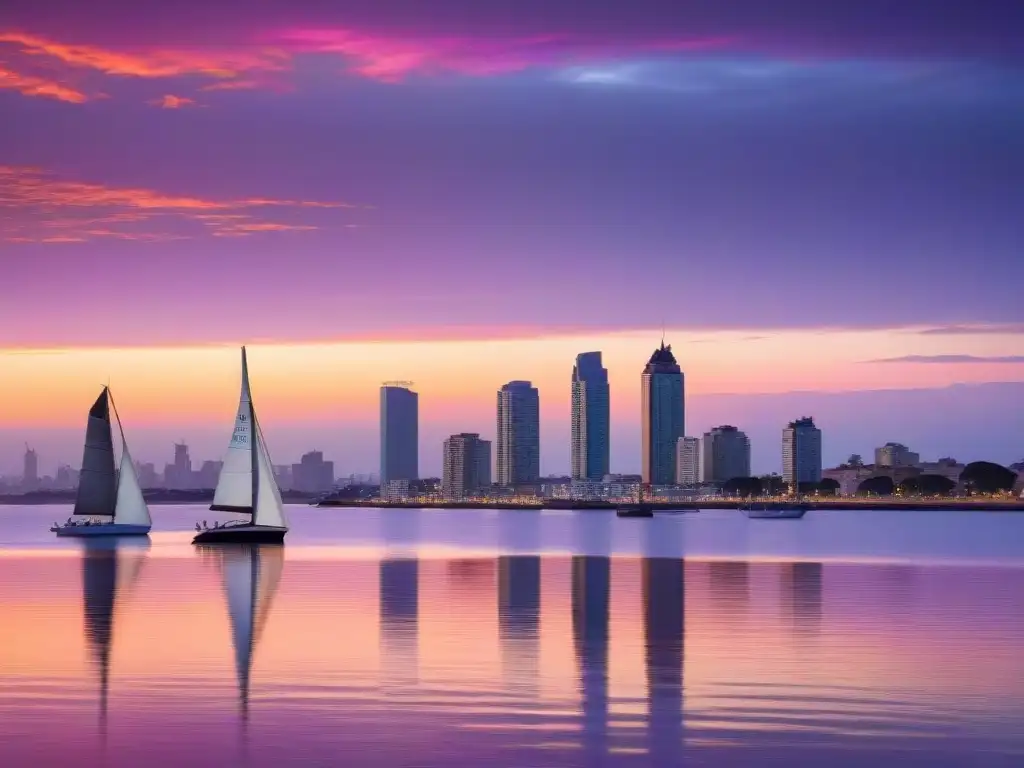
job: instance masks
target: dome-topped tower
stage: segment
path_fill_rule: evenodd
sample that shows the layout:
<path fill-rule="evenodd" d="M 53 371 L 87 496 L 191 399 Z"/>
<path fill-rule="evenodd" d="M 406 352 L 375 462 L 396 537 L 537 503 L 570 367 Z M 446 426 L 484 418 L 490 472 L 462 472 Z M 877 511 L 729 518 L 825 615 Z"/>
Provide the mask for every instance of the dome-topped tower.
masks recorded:
<path fill-rule="evenodd" d="M 644 483 L 655 485 L 675 484 L 676 470 L 677 441 L 684 435 L 684 377 L 670 346 L 666 345 L 663 339 L 659 348 L 655 349 L 644 369 L 641 377 L 642 395 L 642 477 Z"/>

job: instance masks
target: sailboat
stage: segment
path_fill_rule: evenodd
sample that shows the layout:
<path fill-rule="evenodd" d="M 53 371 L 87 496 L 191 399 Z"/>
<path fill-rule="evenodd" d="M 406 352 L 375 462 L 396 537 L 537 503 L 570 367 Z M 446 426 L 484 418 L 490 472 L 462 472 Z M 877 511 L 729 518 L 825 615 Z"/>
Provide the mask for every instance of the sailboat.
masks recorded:
<path fill-rule="evenodd" d="M 211 510 L 239 513 L 250 516 L 246 520 L 217 524 L 210 528 L 197 526 L 197 533 L 192 543 L 256 543 L 260 542 L 281 543 L 288 530 L 282 500 L 273 472 L 273 467 L 262 434 L 251 397 L 245 348 L 242 346 L 242 383 L 234 430 L 220 474 Z"/>
<path fill-rule="evenodd" d="M 109 387 L 105 387 L 89 411 L 81 471 L 73 515 L 64 525 L 55 524 L 50 530 L 60 536 L 78 537 L 148 535 L 151 529 L 151 519 Z M 112 409 L 117 423 L 122 445 L 120 467 L 116 471 L 111 420 Z"/>
<path fill-rule="evenodd" d="M 283 546 L 271 544 L 240 544 L 227 547 L 210 547 L 207 551 L 220 565 L 226 594 L 235 658 L 235 664 L 243 723 L 248 721 L 250 685 L 253 657 L 268 618 L 271 605 L 283 572 Z"/>

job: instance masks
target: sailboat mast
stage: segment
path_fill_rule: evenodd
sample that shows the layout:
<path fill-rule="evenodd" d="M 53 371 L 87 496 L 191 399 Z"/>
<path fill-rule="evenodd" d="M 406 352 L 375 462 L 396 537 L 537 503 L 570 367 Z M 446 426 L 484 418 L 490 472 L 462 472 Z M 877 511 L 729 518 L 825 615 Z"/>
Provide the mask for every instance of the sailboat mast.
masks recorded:
<path fill-rule="evenodd" d="M 258 444 L 258 436 L 255 413 L 251 390 L 249 383 L 245 347 L 242 346 L 242 364 L 244 381 L 243 386 L 248 395 L 250 430 L 249 446 L 251 463 L 251 499 L 252 503 L 251 516 L 251 523 L 255 525 L 258 503 L 259 477 Z"/>

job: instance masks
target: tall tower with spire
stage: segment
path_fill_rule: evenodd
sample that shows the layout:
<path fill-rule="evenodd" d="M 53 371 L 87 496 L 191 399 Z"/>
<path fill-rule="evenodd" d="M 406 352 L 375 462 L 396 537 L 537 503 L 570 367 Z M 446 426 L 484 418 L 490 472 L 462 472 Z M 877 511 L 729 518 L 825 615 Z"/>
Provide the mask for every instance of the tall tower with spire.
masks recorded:
<path fill-rule="evenodd" d="M 663 338 L 660 347 L 654 351 L 643 371 L 641 379 L 642 419 L 642 479 L 645 484 L 664 485 L 675 483 L 676 469 L 677 441 L 685 434 L 684 421 L 684 376 L 671 350 L 671 345 L 666 346 Z"/>

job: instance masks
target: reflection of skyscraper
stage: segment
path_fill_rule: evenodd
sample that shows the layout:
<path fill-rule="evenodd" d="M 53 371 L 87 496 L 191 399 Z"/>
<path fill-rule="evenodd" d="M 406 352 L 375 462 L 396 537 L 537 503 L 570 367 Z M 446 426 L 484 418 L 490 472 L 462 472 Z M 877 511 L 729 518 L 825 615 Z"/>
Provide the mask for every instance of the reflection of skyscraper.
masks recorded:
<path fill-rule="evenodd" d="M 419 573 L 418 560 L 414 558 L 387 558 L 380 561 L 380 619 L 382 675 L 386 681 L 401 684 L 416 680 L 418 676 L 418 587 Z"/>
<path fill-rule="evenodd" d="M 798 629 L 812 631 L 816 629 L 822 614 L 823 586 L 823 567 L 822 563 L 806 562 L 784 564 L 782 574 L 782 587 L 783 599 L 791 612 L 795 624 Z"/>
<path fill-rule="evenodd" d="M 585 352 L 577 356 L 572 375 L 571 408 L 571 466 L 573 479 L 601 480 L 609 471 L 610 443 L 610 400 L 607 370 L 603 367 L 601 352 Z"/>
<path fill-rule="evenodd" d="M 641 416 L 642 436 L 642 479 L 645 484 L 673 484 L 676 480 L 676 459 L 678 439 L 684 435 L 684 377 L 670 348 L 662 342 L 661 347 L 653 353 L 642 374 L 642 412 Z"/>
<path fill-rule="evenodd" d="M 709 562 L 710 591 L 716 611 L 721 614 L 730 618 L 735 614 L 744 609 L 749 597 L 749 563 L 743 561 L 727 562 Z"/>
<path fill-rule="evenodd" d="M 507 685 L 520 686 L 531 692 L 535 690 L 539 667 L 539 629 L 541 586 L 541 558 L 534 555 L 516 555 L 498 557 L 498 617 L 503 669 Z"/>
<path fill-rule="evenodd" d="M 572 607 L 574 643 L 580 677 L 581 708 L 584 761 L 586 765 L 601 765 L 605 759 L 608 749 L 607 729 L 608 725 L 608 661 L 610 582 L 610 557 L 574 556 L 572 560 Z"/>
<path fill-rule="evenodd" d="M 652 765 L 663 766 L 678 764 L 683 746 L 683 666 L 685 579 L 683 560 L 674 558 L 645 558 L 642 562 L 642 579 L 648 697 L 648 752 Z"/>

